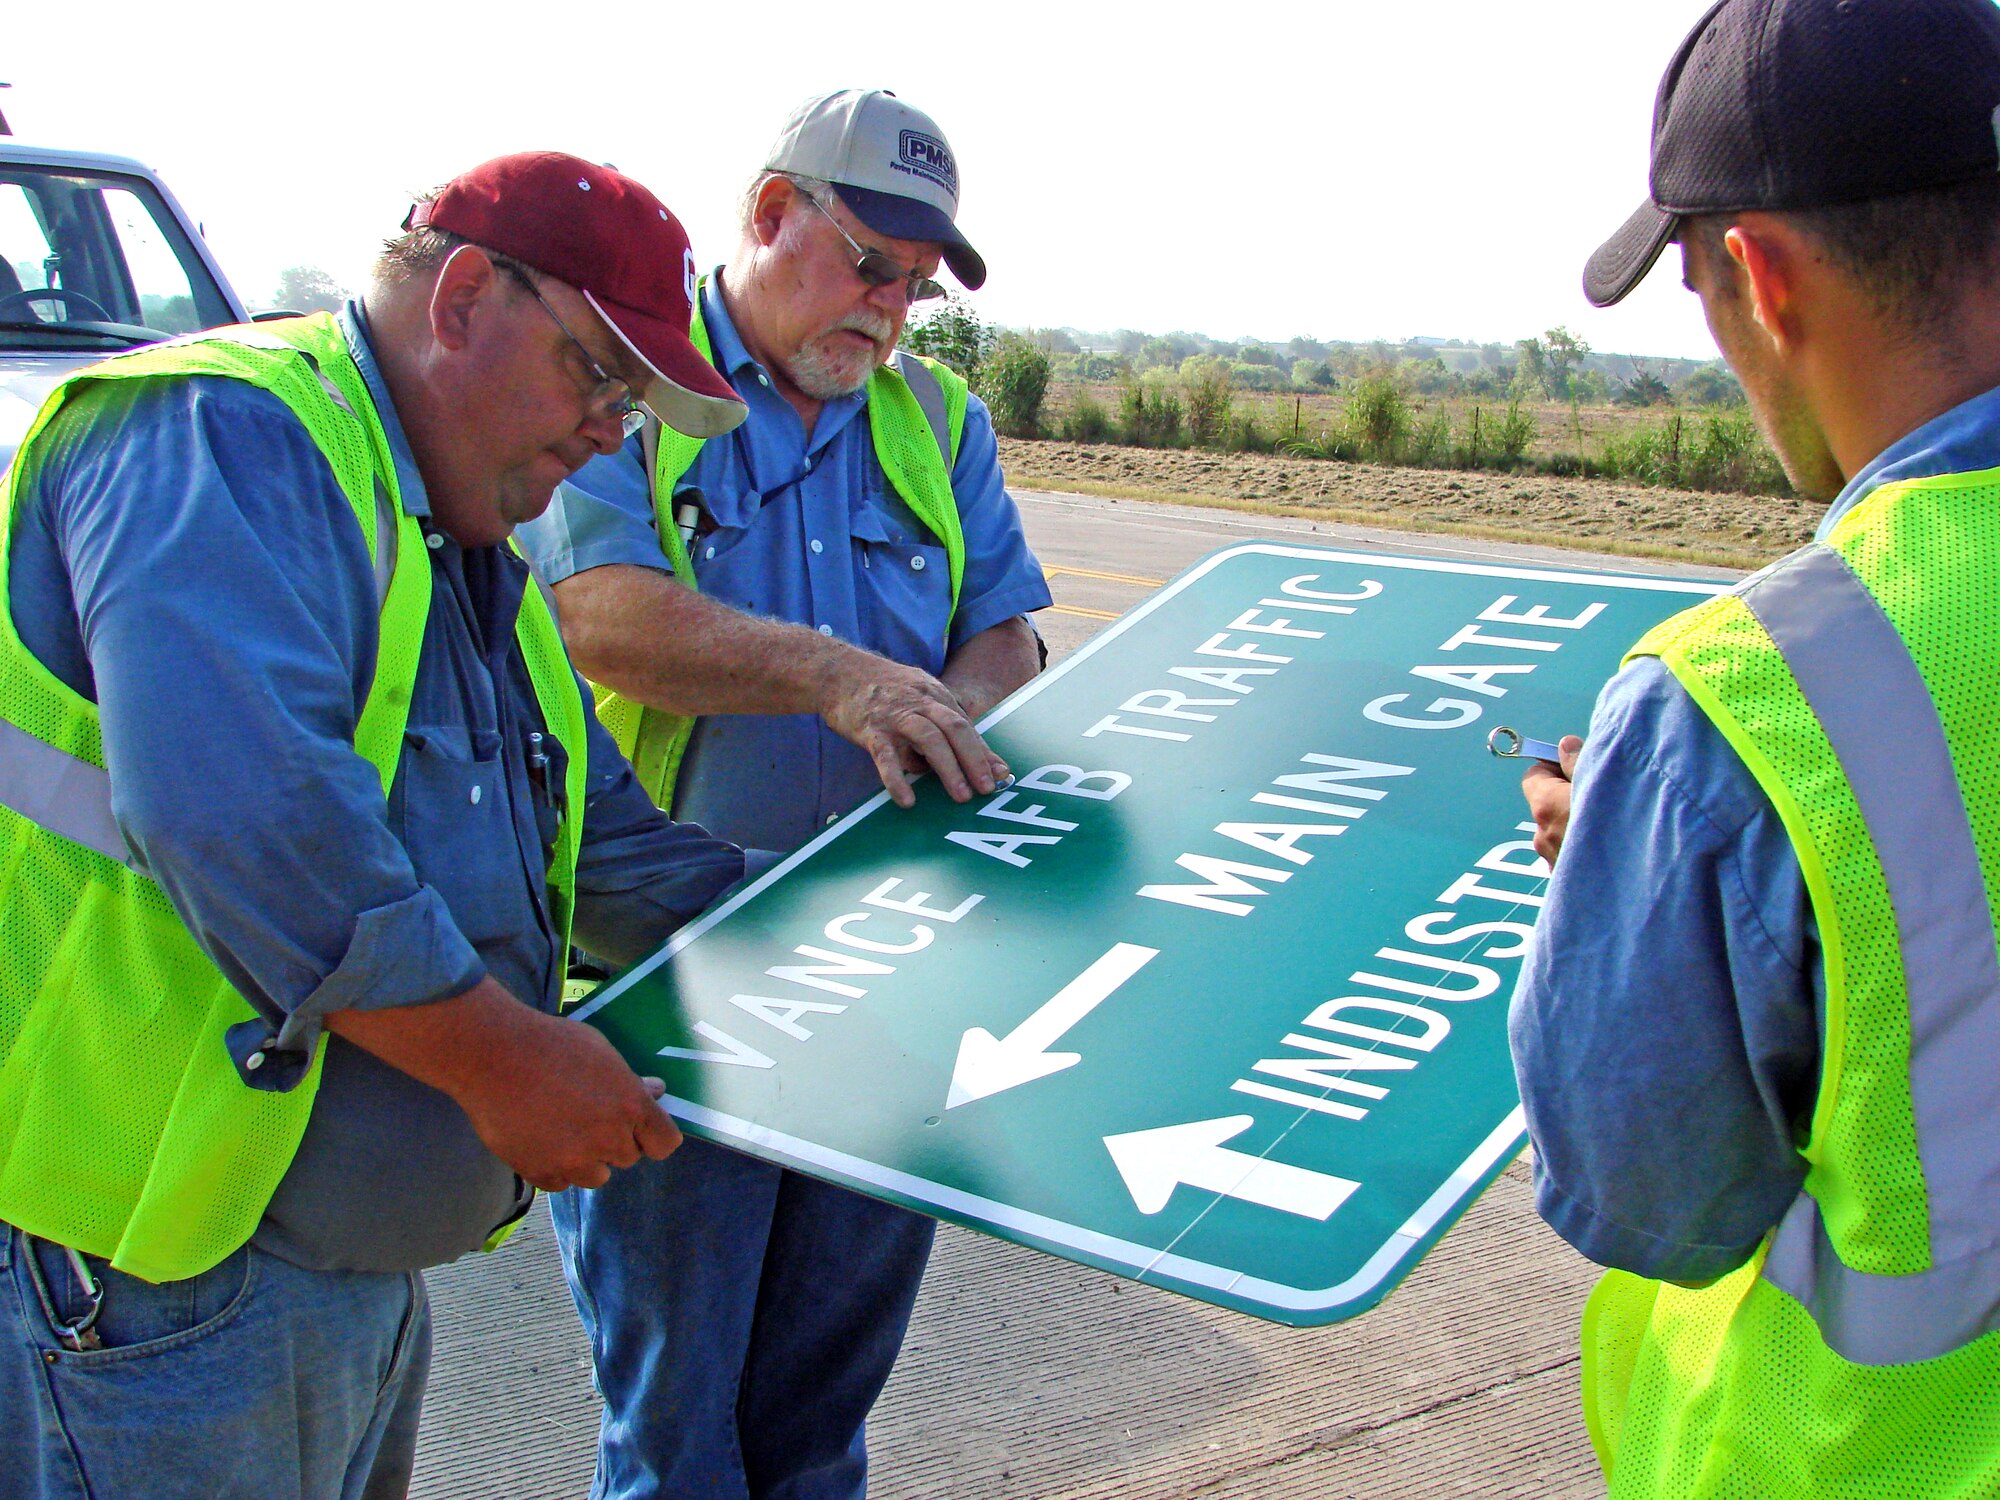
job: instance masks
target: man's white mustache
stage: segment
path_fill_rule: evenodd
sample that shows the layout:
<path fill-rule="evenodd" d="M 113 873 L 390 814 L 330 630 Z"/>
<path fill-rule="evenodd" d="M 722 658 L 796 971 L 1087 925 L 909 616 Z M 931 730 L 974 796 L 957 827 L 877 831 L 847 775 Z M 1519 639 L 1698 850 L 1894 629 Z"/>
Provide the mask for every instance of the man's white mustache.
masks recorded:
<path fill-rule="evenodd" d="M 855 313 L 843 318 L 831 331 L 853 331 L 861 333 L 877 342 L 885 342 L 890 336 L 892 331 L 890 321 L 881 317 L 874 317 L 861 313 Z"/>

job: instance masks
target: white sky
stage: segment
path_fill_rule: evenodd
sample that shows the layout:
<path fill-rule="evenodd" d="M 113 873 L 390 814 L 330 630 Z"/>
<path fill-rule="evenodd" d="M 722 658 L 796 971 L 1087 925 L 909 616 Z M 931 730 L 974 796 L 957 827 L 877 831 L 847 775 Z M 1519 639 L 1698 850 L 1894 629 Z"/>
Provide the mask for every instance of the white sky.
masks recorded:
<path fill-rule="evenodd" d="M 1618 309 L 1592 311 L 1577 288 L 1583 259 L 1643 199 L 1651 102 L 1660 72 L 1707 0 L 1432 0 L 1428 2 L 1238 0 L 1221 6 L 1046 0 L 955 7 L 863 0 L 723 6 L 642 3 L 241 5 L 100 0 L 68 22 L 46 18 L 47 46 L 10 49 L 0 107 L 23 138 L 136 155 L 161 170 L 245 294 L 268 299 L 283 266 L 315 262 L 352 287 L 417 191 L 502 151 L 550 147 L 612 162 L 649 184 L 684 219 L 703 264 L 725 259 L 734 242 L 733 204 L 790 107 L 809 95 L 842 86 L 887 86 L 936 117 L 958 154 L 965 190 L 959 221 L 990 267 L 975 310 L 1001 324 L 1359 340 L 1427 335 L 1510 341 L 1561 323 L 1604 352 L 1713 357 L 1695 299 L 1679 287 L 1677 251 Z"/>

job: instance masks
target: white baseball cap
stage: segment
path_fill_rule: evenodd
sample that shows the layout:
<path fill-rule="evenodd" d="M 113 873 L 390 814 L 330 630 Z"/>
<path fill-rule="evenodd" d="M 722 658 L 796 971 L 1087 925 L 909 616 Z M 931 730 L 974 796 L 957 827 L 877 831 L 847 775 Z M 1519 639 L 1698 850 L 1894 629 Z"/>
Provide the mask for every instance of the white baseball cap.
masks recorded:
<path fill-rule="evenodd" d="M 956 157 L 933 119 L 884 90 L 844 89 L 809 100 L 791 114 L 767 156 L 764 169 L 817 178 L 837 186 L 840 198 L 869 228 L 895 239 L 939 243 L 946 264 L 966 289 L 979 289 L 986 277 L 985 262 L 954 225 L 960 193 Z"/>

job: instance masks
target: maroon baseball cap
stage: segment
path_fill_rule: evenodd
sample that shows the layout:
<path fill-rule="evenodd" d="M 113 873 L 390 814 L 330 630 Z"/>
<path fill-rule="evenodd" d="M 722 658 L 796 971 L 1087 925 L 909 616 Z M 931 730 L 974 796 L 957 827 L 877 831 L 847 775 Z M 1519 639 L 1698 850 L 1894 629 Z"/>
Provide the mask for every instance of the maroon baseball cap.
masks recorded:
<path fill-rule="evenodd" d="M 574 286 L 651 373 L 638 398 L 665 424 L 689 436 L 708 438 L 728 432 L 744 419 L 748 408 L 688 338 L 697 282 L 694 257 L 683 226 L 650 190 L 617 170 L 557 152 L 522 152 L 493 159 L 452 179 L 432 198 L 415 204 L 403 223 L 406 230 L 429 227 L 449 232 Z"/>

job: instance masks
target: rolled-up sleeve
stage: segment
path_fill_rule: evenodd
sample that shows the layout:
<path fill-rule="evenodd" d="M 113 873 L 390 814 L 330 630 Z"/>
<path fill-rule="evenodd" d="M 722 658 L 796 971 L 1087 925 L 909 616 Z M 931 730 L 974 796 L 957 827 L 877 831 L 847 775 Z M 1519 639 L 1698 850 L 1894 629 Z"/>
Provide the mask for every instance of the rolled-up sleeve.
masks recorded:
<path fill-rule="evenodd" d="M 1775 810 L 1719 733 L 1656 659 L 1629 666 L 1602 695 L 1577 773 L 1572 820 L 1509 1019 L 1516 1070 L 1536 1155 L 1538 1208 L 1563 1239 L 1594 1261 L 1658 1279 L 1702 1281 L 1740 1266 L 1798 1193 L 1807 1165 L 1798 1151 L 1818 1086 L 1820 975 L 1816 934 L 1798 863 Z"/>
<path fill-rule="evenodd" d="M 45 506 L 54 557 L 16 557 L 16 566 L 60 568 L 73 598 L 73 621 L 36 623 L 77 632 L 99 709 L 115 819 L 133 855 L 160 885 L 200 946 L 261 1017 L 230 1040 L 240 1064 L 276 1031 L 276 1056 L 243 1075 L 258 1087 L 286 1087 L 301 1073 L 322 1016 L 333 1009 L 424 1003 L 464 991 L 485 974 L 483 964 L 389 829 L 382 775 L 354 750 L 355 731 L 375 666 L 377 630 L 373 569 L 351 507 L 307 432 L 277 399 L 240 381 L 202 379 L 109 384 L 79 396 L 56 429 L 29 502 Z"/>
<path fill-rule="evenodd" d="M 975 636 L 1008 619 L 1048 607 L 1052 600 L 1042 569 L 1028 545 L 1017 505 L 1007 492 L 990 415 L 983 401 L 970 395 L 951 481 L 965 541 L 966 557 L 956 613 L 952 621 L 949 646 L 953 651 Z"/>

